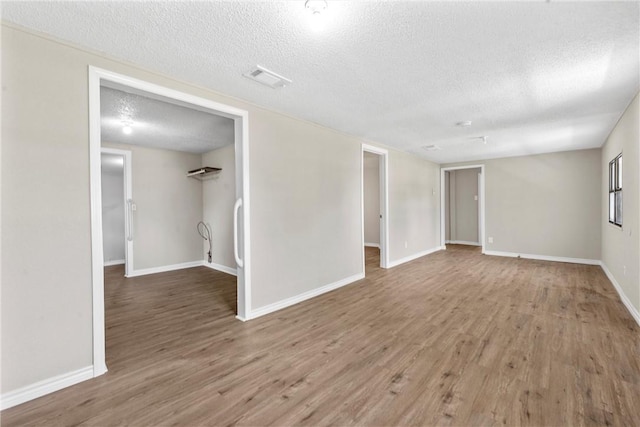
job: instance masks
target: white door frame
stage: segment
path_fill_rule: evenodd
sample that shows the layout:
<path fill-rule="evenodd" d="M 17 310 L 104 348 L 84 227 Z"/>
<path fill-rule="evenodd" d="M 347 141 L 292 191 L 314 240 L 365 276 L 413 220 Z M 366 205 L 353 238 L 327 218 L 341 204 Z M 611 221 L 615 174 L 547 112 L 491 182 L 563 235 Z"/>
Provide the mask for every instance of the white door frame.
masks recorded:
<path fill-rule="evenodd" d="M 441 168 L 440 184 L 441 204 L 440 222 L 441 247 L 446 249 L 445 220 L 445 172 L 459 170 L 480 168 L 480 175 L 479 190 L 480 188 L 478 213 L 479 217 L 479 237 L 483 255 L 485 252 L 485 174 L 485 167 L 483 163 L 475 165 L 448 167 Z"/>
<path fill-rule="evenodd" d="M 133 198 L 132 191 L 132 152 L 128 150 L 123 150 L 103 147 L 100 154 L 110 154 L 122 156 L 124 160 L 123 165 L 124 191 L 124 200 L 125 236 L 126 240 L 125 249 L 125 277 L 129 277 L 134 269 L 133 235 L 132 208 L 130 204 Z"/>
<path fill-rule="evenodd" d="M 389 224 L 388 213 L 389 209 L 388 192 L 388 150 L 366 144 L 362 144 L 361 149 L 361 209 L 362 227 L 361 240 L 363 267 L 363 274 L 365 274 L 365 253 L 364 246 L 365 242 L 364 233 L 364 153 L 369 152 L 380 156 L 380 165 L 379 169 L 380 183 L 380 214 L 381 218 L 380 225 L 380 268 L 388 268 L 389 264 L 389 253 L 388 249 L 389 235 Z"/>
<path fill-rule="evenodd" d="M 88 69 L 89 87 L 89 131 L 91 222 L 92 273 L 93 315 L 93 377 L 104 374 L 107 370 L 105 359 L 105 321 L 104 298 L 103 246 L 102 225 L 101 168 L 101 130 L 100 91 L 101 81 L 107 81 L 208 109 L 235 120 L 235 136 L 236 158 L 241 157 L 242 185 L 236 185 L 236 194 L 240 196 L 242 207 L 242 219 L 241 223 L 243 267 L 238 266 L 237 318 L 244 321 L 251 318 L 250 200 L 249 187 L 249 134 L 248 111 L 240 109 L 134 78 L 89 65 Z"/>

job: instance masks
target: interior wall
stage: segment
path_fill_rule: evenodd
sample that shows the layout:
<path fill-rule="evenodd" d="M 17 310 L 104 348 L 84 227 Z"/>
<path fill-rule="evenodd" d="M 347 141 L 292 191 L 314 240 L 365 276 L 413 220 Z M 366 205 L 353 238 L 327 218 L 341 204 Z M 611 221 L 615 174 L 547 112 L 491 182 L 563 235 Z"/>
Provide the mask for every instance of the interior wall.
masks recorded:
<path fill-rule="evenodd" d="M 440 167 L 436 164 L 424 161 L 414 156 L 393 150 L 389 152 L 389 216 L 390 232 L 389 257 L 391 263 L 428 251 L 434 250 L 440 247 Z"/>
<path fill-rule="evenodd" d="M 202 155 L 201 165 L 222 168 L 220 172 L 202 182 L 203 221 L 211 226 L 212 236 L 212 262 L 235 270 L 236 266 L 234 255 L 233 231 L 233 209 L 236 197 L 235 166 L 235 145 L 230 145 L 211 151 Z M 203 241 L 203 255 L 206 262 L 209 248 L 208 242 Z"/>
<path fill-rule="evenodd" d="M 92 365 L 92 315 L 88 76 L 89 65 L 92 65 L 249 111 L 251 195 L 252 306 L 253 310 L 363 273 L 361 238 L 361 145 L 364 140 L 255 106 L 227 96 L 65 44 L 2 23 L 2 241 L 2 271 L 2 326 L 1 349 L 2 377 L 0 385 L 2 394 Z M 439 245 L 438 195 L 431 195 L 431 188 L 438 188 L 439 166 L 390 149 L 390 259 L 397 260 Z M 33 242 L 38 240 L 40 252 L 48 255 L 33 262 Z M 192 260 L 202 260 L 202 245 L 198 242 Z M 25 168 L 42 171 L 37 175 L 24 175 Z M 195 231 L 195 223 L 189 219 L 184 226 Z M 52 168 L 51 164 L 61 164 L 65 168 Z M 177 202 L 172 209 L 184 207 Z"/>
<path fill-rule="evenodd" d="M 601 184 L 601 149 L 583 150 L 506 158 L 447 165 L 447 167 L 468 164 L 485 164 L 485 221 L 486 251 L 490 251 L 596 260 L 600 260 L 601 230 L 601 195 L 598 190 Z M 493 237 L 493 243 L 489 243 L 489 237 Z"/>
<path fill-rule="evenodd" d="M 446 178 L 445 188 L 448 188 L 448 194 L 445 195 L 445 229 L 447 233 L 447 241 L 474 243 L 479 243 L 479 224 L 478 217 L 479 213 L 478 186 L 478 175 L 482 169 L 479 168 L 446 171 Z"/>
<path fill-rule="evenodd" d="M 197 261 L 201 260 L 202 239 L 197 232 L 196 226 L 202 217 L 203 206 L 201 181 L 186 176 L 187 171 L 201 167 L 202 155 L 183 152 L 104 142 L 101 146 L 132 151 L 132 181 L 133 189 L 132 199 L 137 208 L 133 213 L 133 271 Z"/>
<path fill-rule="evenodd" d="M 614 277 L 637 312 L 640 312 L 640 275 L 639 271 L 640 257 L 640 214 L 639 207 L 640 187 L 639 183 L 640 167 L 640 100 L 637 94 L 610 135 L 602 149 L 601 173 L 603 178 L 601 186 L 602 204 L 601 208 L 602 256 L 603 263 Z M 608 172 L 609 162 L 620 153 L 623 153 L 623 228 L 608 223 Z"/>
<path fill-rule="evenodd" d="M 380 156 L 369 152 L 364 152 L 363 186 L 364 206 L 364 237 L 365 245 L 380 245 L 380 160 Z"/>
<path fill-rule="evenodd" d="M 103 237 L 103 255 L 105 264 L 120 261 L 124 262 L 125 256 L 125 222 L 124 189 L 124 169 L 122 167 L 117 170 L 111 166 L 106 170 L 103 165 L 102 176 L 102 215 Z M 101 156 L 121 157 L 107 154 Z"/>

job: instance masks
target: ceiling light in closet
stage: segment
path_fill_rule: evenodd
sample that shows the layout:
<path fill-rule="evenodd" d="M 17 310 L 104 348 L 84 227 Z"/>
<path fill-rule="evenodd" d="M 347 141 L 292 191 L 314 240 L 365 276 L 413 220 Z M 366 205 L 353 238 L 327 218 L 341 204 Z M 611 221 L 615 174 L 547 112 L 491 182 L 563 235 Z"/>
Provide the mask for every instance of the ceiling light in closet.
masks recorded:
<path fill-rule="evenodd" d="M 327 9 L 328 5 L 325 0 L 307 0 L 305 3 L 305 8 L 312 13 L 311 14 L 309 24 L 312 30 L 316 32 L 320 31 L 324 28 L 325 24 L 325 18 L 322 16 L 324 11 Z"/>

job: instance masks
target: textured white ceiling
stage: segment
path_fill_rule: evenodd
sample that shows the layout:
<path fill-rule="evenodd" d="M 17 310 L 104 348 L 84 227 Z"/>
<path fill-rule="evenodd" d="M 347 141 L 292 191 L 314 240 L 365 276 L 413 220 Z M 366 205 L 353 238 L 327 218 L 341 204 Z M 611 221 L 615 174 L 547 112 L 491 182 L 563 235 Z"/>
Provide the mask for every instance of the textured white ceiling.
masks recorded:
<path fill-rule="evenodd" d="M 394 1 L 362 2 L 329 1 L 322 31 L 313 31 L 303 0 L 296 1 L 188 2 L 2 2 L 3 19 L 148 68 L 308 120 L 410 152 L 440 163 L 584 148 L 600 147 L 639 87 L 639 2 L 398 2 Z M 276 91 L 241 76 L 258 63 L 294 81 L 287 87 Z M 454 125 L 461 120 L 473 120 L 471 128 L 465 130 Z M 420 147 L 435 143 L 443 150 L 428 153 Z M 473 137 L 488 135 L 487 145 Z"/>
<path fill-rule="evenodd" d="M 104 141 L 195 153 L 201 154 L 234 143 L 234 121 L 231 119 L 153 98 L 102 86 L 101 91 L 101 136 Z M 133 131 L 129 134 L 123 133 L 124 123 L 129 123 Z"/>

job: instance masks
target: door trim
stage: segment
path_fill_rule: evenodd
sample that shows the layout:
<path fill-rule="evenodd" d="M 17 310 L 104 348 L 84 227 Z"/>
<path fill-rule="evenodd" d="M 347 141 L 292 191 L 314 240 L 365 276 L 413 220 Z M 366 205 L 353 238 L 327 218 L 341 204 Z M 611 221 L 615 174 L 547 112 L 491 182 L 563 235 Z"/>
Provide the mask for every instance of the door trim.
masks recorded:
<path fill-rule="evenodd" d="M 441 208 L 440 213 L 440 228 L 441 246 L 446 249 L 445 220 L 445 172 L 459 170 L 480 168 L 480 178 L 479 187 L 480 191 L 479 198 L 479 207 L 478 212 L 480 229 L 479 230 L 479 234 L 480 244 L 482 248 L 482 253 L 485 253 L 485 192 L 485 164 L 477 164 L 475 165 L 449 167 L 445 167 L 441 168 L 440 181 L 440 194 L 441 198 L 440 203 Z"/>
<path fill-rule="evenodd" d="M 240 190 L 244 208 L 242 214 L 242 235 L 244 268 L 238 269 L 237 318 L 241 320 L 250 319 L 251 307 L 250 194 L 249 167 L 249 134 L 248 111 L 189 94 L 89 65 L 88 70 L 89 98 L 89 145 L 91 222 L 93 330 L 93 371 L 94 377 L 108 372 L 105 360 L 105 323 L 102 218 L 101 183 L 101 134 L 100 91 L 101 81 L 111 82 L 208 109 L 235 120 L 235 142 L 236 156 L 241 153 L 242 186 L 236 185 L 236 192 Z M 242 281 L 240 271 L 242 270 Z"/>
<path fill-rule="evenodd" d="M 360 157 L 361 163 L 361 223 L 362 227 L 361 234 L 362 261 L 363 269 L 363 274 L 365 274 L 365 259 L 364 218 L 364 153 L 369 152 L 380 156 L 380 165 L 379 169 L 380 183 L 380 214 L 383 218 L 380 222 L 380 268 L 389 268 L 389 221 L 388 214 L 389 210 L 388 183 L 388 150 L 377 147 L 372 145 L 362 144 Z"/>

